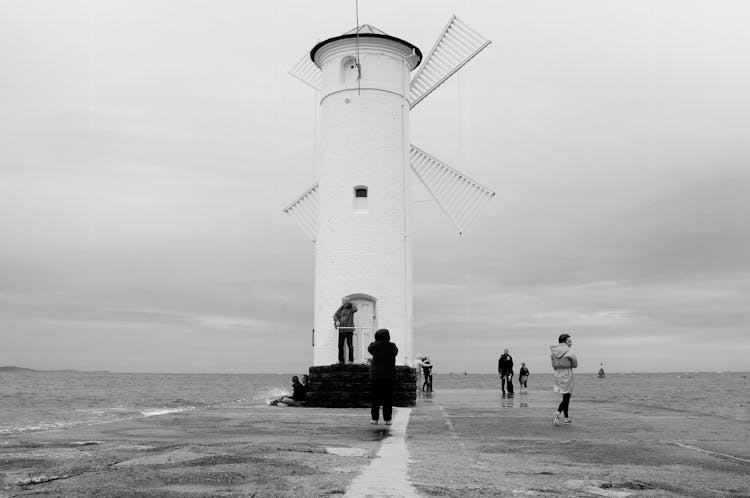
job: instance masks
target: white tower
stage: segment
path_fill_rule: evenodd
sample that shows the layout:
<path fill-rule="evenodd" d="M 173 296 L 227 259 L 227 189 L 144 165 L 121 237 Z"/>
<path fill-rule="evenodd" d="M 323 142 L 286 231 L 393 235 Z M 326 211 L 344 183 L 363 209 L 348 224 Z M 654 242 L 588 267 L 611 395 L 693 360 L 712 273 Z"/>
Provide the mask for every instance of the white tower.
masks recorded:
<path fill-rule="evenodd" d="M 453 16 L 417 75 L 410 83 L 410 73 L 421 64 L 422 54 L 413 44 L 366 25 L 321 42 L 292 70 L 292 74 L 319 91 L 321 111 L 318 182 L 285 209 L 315 241 L 315 289 L 313 365 L 333 364 L 337 361 L 338 331 L 334 328 L 332 316 L 345 296 L 359 307 L 355 317 L 355 362 L 363 362 L 368 356 L 365 349 L 378 328 L 389 328 L 393 342 L 399 347 L 398 364 L 411 365 L 414 357 L 412 342 L 413 303 L 410 228 L 410 168 L 461 230 L 494 193 L 410 144 L 409 135 L 409 112 L 414 106 L 489 43 Z"/>

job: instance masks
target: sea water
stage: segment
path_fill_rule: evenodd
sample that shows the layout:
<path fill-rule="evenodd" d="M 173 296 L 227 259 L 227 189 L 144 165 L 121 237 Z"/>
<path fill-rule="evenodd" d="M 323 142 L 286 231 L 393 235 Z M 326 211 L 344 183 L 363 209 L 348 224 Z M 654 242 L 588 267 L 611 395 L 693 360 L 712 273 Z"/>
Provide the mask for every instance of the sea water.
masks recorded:
<path fill-rule="evenodd" d="M 62 429 L 78 425 L 104 422 L 189 411 L 208 407 L 235 404 L 266 404 L 272 399 L 291 393 L 291 375 L 269 374 L 186 374 L 25 371 L 0 371 L 0 435 L 52 429 Z"/>
<path fill-rule="evenodd" d="M 49 429 L 63 429 L 73 426 L 195 410 L 212 406 L 262 404 L 291 392 L 291 374 L 178 374 L 79 372 L 1 371 L 0 376 L 0 436 Z M 598 379 L 595 374 L 577 374 L 573 397 L 580 401 L 622 403 L 635 412 L 641 407 L 658 407 L 697 416 L 708 415 L 750 422 L 750 373 L 610 373 L 603 379 Z M 500 392 L 498 375 L 489 374 L 434 374 L 434 397 L 438 401 L 441 389 L 487 389 Z M 529 391 L 551 391 L 552 374 L 532 372 L 529 382 Z M 521 396 L 516 380 L 516 397 Z"/>
<path fill-rule="evenodd" d="M 628 410 L 635 413 L 641 408 L 661 408 L 682 413 L 687 416 L 716 416 L 750 423 L 750 372 L 678 372 L 674 373 L 607 373 L 606 378 L 600 379 L 593 373 L 576 373 L 573 400 L 595 402 L 618 402 L 626 406 Z M 432 383 L 436 394 L 441 388 L 492 389 L 500 393 L 499 375 L 436 374 Z M 528 392 L 544 390 L 552 391 L 553 380 L 551 373 L 532 373 L 528 381 Z M 516 399 L 521 396 L 516 376 L 514 381 Z"/>

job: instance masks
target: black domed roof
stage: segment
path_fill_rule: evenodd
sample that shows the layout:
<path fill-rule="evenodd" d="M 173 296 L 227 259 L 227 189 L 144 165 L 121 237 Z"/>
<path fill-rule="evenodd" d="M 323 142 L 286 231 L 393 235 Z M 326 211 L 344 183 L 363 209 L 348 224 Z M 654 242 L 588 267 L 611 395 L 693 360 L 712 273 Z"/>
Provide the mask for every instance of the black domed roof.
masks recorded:
<path fill-rule="evenodd" d="M 369 24 L 363 24 L 348 31 L 341 35 L 324 40 L 315 45 L 311 51 L 310 56 L 313 62 L 317 64 L 315 61 L 315 56 L 318 50 L 328 43 L 343 39 L 360 37 L 361 38 L 381 38 L 393 40 L 401 43 L 411 48 L 418 57 L 416 63 L 412 69 L 418 67 L 422 60 L 422 54 L 419 48 L 409 42 L 399 38 L 388 35 L 383 31 Z"/>

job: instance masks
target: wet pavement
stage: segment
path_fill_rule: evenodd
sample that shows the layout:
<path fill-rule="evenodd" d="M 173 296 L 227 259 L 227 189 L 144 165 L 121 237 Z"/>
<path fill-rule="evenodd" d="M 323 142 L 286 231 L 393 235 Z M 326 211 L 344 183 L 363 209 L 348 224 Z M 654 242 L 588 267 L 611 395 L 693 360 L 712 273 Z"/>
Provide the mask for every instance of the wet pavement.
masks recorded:
<path fill-rule="evenodd" d="M 559 399 L 552 391 L 533 391 L 503 399 L 497 391 L 482 389 L 454 389 L 421 395 L 401 426 L 370 425 L 368 409 L 289 408 L 251 405 L 224 407 L 54 431 L 9 436 L 0 441 L 0 496 L 343 496 L 415 496 L 671 496 L 750 496 L 750 424 L 732 419 L 649 407 L 635 408 L 614 402 L 593 402 L 571 398 L 572 425 L 552 426 L 552 415 Z M 390 473 L 403 484 L 364 492 L 368 477 L 373 484 Z M 400 465 L 398 472 L 386 469 L 395 462 Z"/>

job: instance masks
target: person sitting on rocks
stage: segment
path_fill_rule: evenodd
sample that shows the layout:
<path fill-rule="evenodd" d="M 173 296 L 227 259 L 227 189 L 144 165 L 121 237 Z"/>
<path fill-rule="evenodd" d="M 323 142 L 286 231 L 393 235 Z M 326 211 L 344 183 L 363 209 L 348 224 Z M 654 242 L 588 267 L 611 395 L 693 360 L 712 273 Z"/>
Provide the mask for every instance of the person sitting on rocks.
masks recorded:
<path fill-rule="evenodd" d="M 304 406 L 305 400 L 306 400 L 307 386 L 299 381 L 298 376 L 293 376 L 292 381 L 293 393 L 291 397 L 285 396 L 277 400 L 272 401 L 269 405 L 276 406 L 280 404 L 284 406 Z"/>

